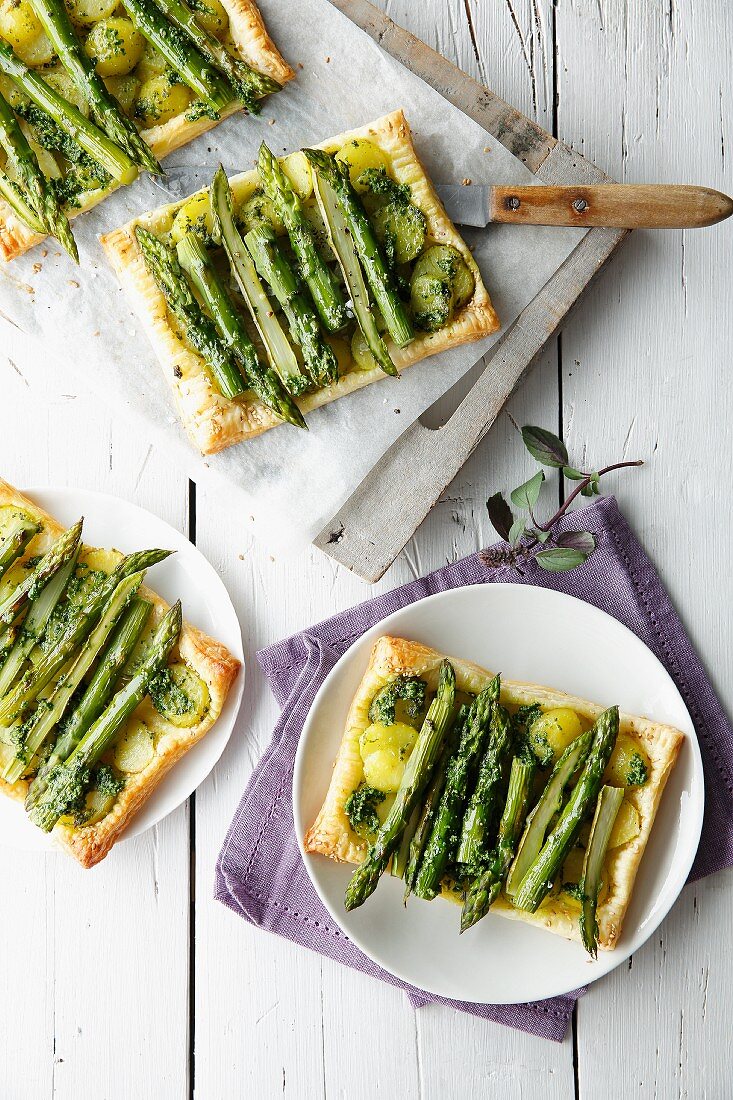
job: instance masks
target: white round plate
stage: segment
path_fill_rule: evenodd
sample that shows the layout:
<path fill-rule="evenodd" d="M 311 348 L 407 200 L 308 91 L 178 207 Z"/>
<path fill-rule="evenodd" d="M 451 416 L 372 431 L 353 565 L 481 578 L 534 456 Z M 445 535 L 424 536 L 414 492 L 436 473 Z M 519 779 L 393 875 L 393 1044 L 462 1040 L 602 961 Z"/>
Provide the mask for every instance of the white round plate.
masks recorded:
<path fill-rule="evenodd" d="M 684 885 L 697 849 L 702 823 L 704 794 L 702 764 L 692 721 L 673 681 L 653 653 L 621 623 L 585 602 L 538 587 L 507 584 L 487 584 L 458 589 L 429 597 L 393 614 L 363 636 L 338 662 L 316 695 L 299 744 L 293 782 L 294 821 L 299 844 L 323 802 L 350 703 L 363 674 L 373 642 L 384 633 L 416 640 L 447 654 L 467 659 L 512 679 L 555 687 L 606 706 L 618 704 L 622 710 L 675 725 L 687 735 L 672 773 L 639 872 L 619 946 L 591 961 L 580 945 L 534 927 L 490 913 L 465 935 L 458 935 L 459 910 L 454 904 L 411 899 L 406 909 L 402 903 L 403 883 L 386 874 L 365 905 L 347 914 L 342 900 L 352 870 L 324 857 L 302 853 L 313 884 L 334 920 L 354 943 L 385 970 L 434 995 L 477 1003 L 498 1004 L 534 1001 L 570 992 L 611 971 L 644 943 L 666 915 Z"/>
<path fill-rule="evenodd" d="M 71 488 L 30 488 L 26 493 L 66 528 L 84 515 L 83 539 L 87 545 L 114 548 L 127 552 L 155 547 L 177 551 L 167 559 L 151 568 L 145 577 L 149 586 L 169 603 L 181 598 L 185 619 L 223 643 L 243 664 L 216 724 L 167 774 L 132 820 L 122 836 L 122 840 L 138 835 L 157 823 L 187 799 L 214 767 L 230 737 L 240 705 L 244 686 L 244 664 L 241 634 L 237 616 L 223 582 L 207 559 L 179 532 L 155 515 L 125 500 L 98 492 Z M 28 821 L 21 804 L 6 798 L 0 798 L 0 844 L 24 850 L 57 850 L 52 840 Z"/>

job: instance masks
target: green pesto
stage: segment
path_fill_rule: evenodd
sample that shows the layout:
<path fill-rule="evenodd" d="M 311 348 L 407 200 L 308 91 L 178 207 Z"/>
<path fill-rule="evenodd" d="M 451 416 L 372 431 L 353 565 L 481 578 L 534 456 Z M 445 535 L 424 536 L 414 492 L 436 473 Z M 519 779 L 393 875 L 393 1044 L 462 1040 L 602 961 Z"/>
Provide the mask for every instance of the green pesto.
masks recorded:
<path fill-rule="evenodd" d="M 647 766 L 643 758 L 640 754 L 635 752 L 631 758 L 626 775 L 626 785 L 632 787 L 638 787 L 646 784 L 648 777 L 648 771 Z"/>
<path fill-rule="evenodd" d="M 94 787 L 103 795 L 110 797 L 116 797 L 125 786 L 125 780 L 117 776 L 111 766 L 107 765 L 102 765 L 97 768 L 94 779 Z"/>
<path fill-rule="evenodd" d="M 362 836 L 377 832 L 380 823 L 376 811 L 376 806 L 385 800 L 385 793 L 375 788 L 362 784 L 350 795 L 345 804 L 344 808 L 354 832 Z"/>
<path fill-rule="evenodd" d="M 149 685 L 149 693 L 154 706 L 162 715 L 182 715 L 190 713 L 196 707 L 194 702 L 173 678 L 168 668 L 164 668 L 154 676 Z"/>
<path fill-rule="evenodd" d="M 392 725 L 395 721 L 396 705 L 398 698 L 405 702 L 407 715 L 411 718 L 415 719 L 419 718 L 425 709 L 427 684 L 423 679 L 412 676 L 400 675 L 382 688 L 373 699 L 369 709 L 369 718 L 371 722 Z"/>

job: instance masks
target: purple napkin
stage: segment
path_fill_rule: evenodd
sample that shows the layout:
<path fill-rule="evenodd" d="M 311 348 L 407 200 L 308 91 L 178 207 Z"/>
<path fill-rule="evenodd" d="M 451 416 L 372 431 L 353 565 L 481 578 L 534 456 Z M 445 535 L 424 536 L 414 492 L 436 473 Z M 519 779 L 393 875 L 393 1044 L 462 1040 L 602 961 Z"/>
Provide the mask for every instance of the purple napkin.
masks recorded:
<path fill-rule="evenodd" d="M 706 793 L 705 817 L 699 850 L 690 876 L 691 881 L 733 864 L 733 730 L 649 558 L 629 528 L 613 498 L 605 498 L 564 520 L 564 527 L 589 529 L 597 536 L 597 550 L 583 566 L 567 573 L 550 574 L 530 562 L 521 575 L 512 567 L 490 568 L 477 553 L 440 569 L 426 577 L 361 604 L 257 654 L 277 701 L 283 708 L 270 745 L 249 782 L 228 833 L 216 866 L 215 897 L 252 923 L 404 989 L 415 1008 L 434 1001 L 557 1041 L 563 1040 L 576 1000 L 584 991 L 525 1005 L 485 1006 L 440 999 L 399 981 L 372 962 L 336 927 L 315 892 L 301 858 L 294 833 L 291 798 L 292 771 L 298 741 L 313 698 L 330 669 L 356 639 L 389 614 L 425 596 L 464 585 L 510 581 L 543 586 L 574 595 L 610 613 L 640 637 L 665 665 L 679 688 L 695 724 L 703 757 Z"/>

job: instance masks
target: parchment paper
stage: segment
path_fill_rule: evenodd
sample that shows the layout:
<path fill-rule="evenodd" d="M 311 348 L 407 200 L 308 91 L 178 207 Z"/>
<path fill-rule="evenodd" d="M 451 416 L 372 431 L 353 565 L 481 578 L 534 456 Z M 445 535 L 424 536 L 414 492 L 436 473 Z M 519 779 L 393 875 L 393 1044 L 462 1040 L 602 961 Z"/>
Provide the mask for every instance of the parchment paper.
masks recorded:
<path fill-rule="evenodd" d="M 53 241 L 4 267 L 0 276 L 0 311 L 23 331 L 41 337 L 49 370 L 79 372 L 81 382 L 119 413 L 131 413 L 157 443 L 162 444 L 197 481 L 225 479 L 229 516 L 281 547 L 298 548 L 318 533 L 394 440 L 481 357 L 500 334 L 441 355 L 408 369 L 399 380 L 386 379 L 310 414 L 308 433 L 284 426 L 204 460 L 194 452 L 174 412 L 170 391 L 151 349 L 104 258 L 96 237 L 142 211 L 172 200 L 148 177 L 122 190 L 74 223 L 83 266 L 78 271 Z M 236 115 L 165 161 L 167 166 L 215 167 L 221 161 L 230 172 L 252 167 L 262 138 L 278 154 L 313 143 L 402 107 L 413 129 L 419 153 L 434 182 L 532 182 L 534 176 L 495 139 L 379 47 L 325 0 L 260 0 L 263 15 L 282 53 L 298 70 L 297 80 L 267 101 L 259 119 Z M 496 226 L 466 234 L 503 325 L 506 329 L 544 285 L 584 234 L 580 230 Z"/>

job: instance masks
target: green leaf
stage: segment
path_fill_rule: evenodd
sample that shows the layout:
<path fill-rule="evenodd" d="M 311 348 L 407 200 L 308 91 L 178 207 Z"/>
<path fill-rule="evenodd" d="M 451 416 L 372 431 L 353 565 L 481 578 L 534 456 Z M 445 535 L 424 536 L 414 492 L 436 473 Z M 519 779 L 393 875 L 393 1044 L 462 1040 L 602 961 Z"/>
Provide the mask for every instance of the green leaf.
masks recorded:
<path fill-rule="evenodd" d="M 550 537 L 551 533 L 550 531 L 543 531 L 539 529 L 535 528 L 532 532 L 539 542 L 543 544 L 547 542 Z"/>
<path fill-rule="evenodd" d="M 584 563 L 589 555 L 583 551 L 567 548 L 553 548 L 538 552 L 535 556 L 538 565 L 545 570 L 551 572 L 559 572 L 571 570 Z"/>
<path fill-rule="evenodd" d="M 516 546 L 519 542 L 521 538 L 525 533 L 526 528 L 524 517 L 518 517 L 513 523 L 509 533 L 509 541 L 512 546 Z"/>
<path fill-rule="evenodd" d="M 561 547 L 572 549 L 585 553 L 586 555 L 590 555 L 596 547 L 596 538 L 590 531 L 565 531 L 557 536 L 556 543 Z"/>
<path fill-rule="evenodd" d="M 564 443 L 559 437 L 544 429 L 534 426 L 524 426 L 521 431 L 523 440 L 527 449 L 538 462 L 545 466 L 556 468 L 562 467 L 568 463 L 568 453 Z"/>
<path fill-rule="evenodd" d="M 500 537 L 506 541 L 510 541 L 510 529 L 514 521 L 513 513 L 501 493 L 495 493 L 486 503 L 487 508 L 490 521 Z"/>
<path fill-rule="evenodd" d="M 576 481 L 582 481 L 587 475 L 580 471 L 570 466 L 564 466 L 562 471 L 564 476 L 568 479 Z"/>
<path fill-rule="evenodd" d="M 540 470 L 526 482 L 513 490 L 511 494 L 511 500 L 514 505 L 527 510 L 531 510 L 537 502 L 542 484 L 545 479 L 544 471 Z"/>

